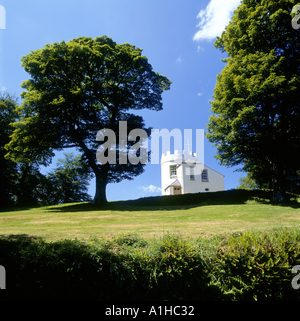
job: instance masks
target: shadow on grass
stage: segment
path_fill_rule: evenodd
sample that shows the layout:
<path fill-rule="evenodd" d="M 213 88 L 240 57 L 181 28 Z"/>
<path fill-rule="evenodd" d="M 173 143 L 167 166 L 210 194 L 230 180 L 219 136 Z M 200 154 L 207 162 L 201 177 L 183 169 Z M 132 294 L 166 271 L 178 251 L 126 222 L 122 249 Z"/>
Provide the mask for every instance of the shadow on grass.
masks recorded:
<path fill-rule="evenodd" d="M 4 241 L 19 242 L 32 242 L 38 239 L 40 239 L 40 237 L 36 237 L 31 235 L 25 234 L 10 234 L 8 235 L 0 234 L 0 242 L 4 240 Z"/>
<path fill-rule="evenodd" d="M 8 212 L 23 211 L 32 209 L 36 208 L 40 208 L 42 206 L 36 205 L 32 206 L 28 206 L 14 207 L 9 206 L 11 207 L 1 207 L 0 209 L 0 213 L 3 212 Z"/>
<path fill-rule="evenodd" d="M 244 204 L 249 200 L 255 200 L 261 203 L 273 205 L 288 206 L 286 207 L 300 208 L 300 205 L 297 201 L 284 203 L 276 203 L 271 201 L 272 197 L 272 191 L 254 190 L 228 190 L 230 191 L 225 191 L 205 193 L 199 193 L 178 195 L 147 197 L 134 200 L 109 202 L 104 206 L 88 203 L 83 203 L 54 207 L 49 207 L 46 211 L 57 212 L 78 212 L 115 210 L 120 211 L 138 211 L 145 210 L 150 211 L 165 210 L 165 211 L 178 209 L 183 210 L 201 206 L 216 205 L 225 205 Z"/>
<path fill-rule="evenodd" d="M 300 204 L 299 202 L 295 200 L 291 200 L 286 202 L 278 202 L 270 200 L 263 199 L 257 198 L 252 198 L 259 203 L 264 204 L 275 206 L 289 207 L 292 208 L 296 209 L 300 208 Z"/>

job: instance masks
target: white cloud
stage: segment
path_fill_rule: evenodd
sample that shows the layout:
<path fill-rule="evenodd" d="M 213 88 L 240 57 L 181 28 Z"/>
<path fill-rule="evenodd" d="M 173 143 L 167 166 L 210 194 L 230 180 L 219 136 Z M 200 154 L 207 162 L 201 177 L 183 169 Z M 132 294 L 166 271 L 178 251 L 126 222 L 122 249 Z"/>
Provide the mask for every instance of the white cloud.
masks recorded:
<path fill-rule="evenodd" d="M 157 187 L 153 185 L 150 185 L 146 187 L 144 186 L 140 186 L 139 189 L 140 189 L 145 193 L 157 193 L 162 191 L 161 188 Z"/>
<path fill-rule="evenodd" d="M 182 56 L 181 56 L 177 58 L 176 61 L 177 62 L 182 62 Z"/>
<path fill-rule="evenodd" d="M 197 94 L 200 98 L 203 94 L 204 95 L 205 94 L 200 92 Z"/>
<path fill-rule="evenodd" d="M 202 9 L 197 16 L 200 20 L 199 24 L 196 26 L 201 29 L 194 35 L 193 39 L 194 41 L 209 40 L 215 39 L 218 36 L 220 36 L 225 27 L 229 22 L 234 10 L 239 6 L 241 0 L 211 0 L 205 9 Z"/>
<path fill-rule="evenodd" d="M 203 49 L 200 45 L 199 47 L 198 45 L 197 52 L 204 51 L 204 47 Z"/>

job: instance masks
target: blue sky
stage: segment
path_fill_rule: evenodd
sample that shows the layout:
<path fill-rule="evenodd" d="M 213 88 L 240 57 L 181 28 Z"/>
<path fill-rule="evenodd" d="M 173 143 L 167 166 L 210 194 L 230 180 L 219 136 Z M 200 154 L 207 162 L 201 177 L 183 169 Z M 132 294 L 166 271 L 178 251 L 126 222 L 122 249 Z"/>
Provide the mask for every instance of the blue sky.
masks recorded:
<path fill-rule="evenodd" d="M 213 46 L 215 37 L 219 35 L 229 21 L 234 9 L 239 5 L 239 0 L 197 0 L 84 0 L 0 0 L 0 4 L 5 8 L 6 16 L 5 29 L 0 29 L 0 88 L 4 88 L 10 93 L 19 96 L 22 90 L 20 84 L 30 76 L 22 69 L 20 58 L 33 50 L 39 49 L 48 43 L 66 41 L 82 36 L 93 37 L 107 35 L 118 43 L 129 43 L 143 49 L 143 54 L 147 56 L 154 70 L 167 77 L 172 81 L 171 89 L 163 94 L 163 110 L 159 112 L 151 111 L 140 111 L 147 126 L 160 130 L 165 128 L 170 131 L 178 127 L 183 133 L 185 129 L 193 129 L 193 151 L 196 147 L 196 129 L 206 129 L 211 107 L 209 103 L 212 97 L 217 75 L 225 67 L 220 58 L 227 57 Z M 118 184 L 107 185 L 107 200 L 125 200 L 148 196 L 161 195 L 160 165 L 148 163 L 145 168 L 145 172 L 132 181 L 124 181 Z M 221 167 L 215 157 L 216 149 L 205 138 L 204 147 L 204 160 L 206 165 L 225 175 L 225 189 L 238 187 L 238 179 L 246 173 L 234 172 L 235 168 Z M 94 197 L 95 182 L 91 181 L 89 192 Z M 64 157 L 60 152 L 52 163 L 55 167 L 57 158 Z M 51 166 L 43 171 L 51 170 Z"/>

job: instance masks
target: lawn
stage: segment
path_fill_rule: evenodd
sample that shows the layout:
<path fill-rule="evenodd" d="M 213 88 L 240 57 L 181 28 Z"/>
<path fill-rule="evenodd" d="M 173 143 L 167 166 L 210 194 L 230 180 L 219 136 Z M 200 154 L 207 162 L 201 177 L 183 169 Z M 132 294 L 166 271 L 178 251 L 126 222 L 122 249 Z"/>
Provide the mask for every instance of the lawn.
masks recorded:
<path fill-rule="evenodd" d="M 155 201 L 168 198 L 159 198 L 147 199 L 148 202 L 111 202 L 105 209 L 86 203 L 65 204 L 56 206 L 38 207 L 9 210 L 0 212 L 0 235 L 14 235 L 18 234 L 45 238 L 50 241 L 62 239 L 87 239 L 93 236 L 110 238 L 123 233 L 138 233 L 144 238 L 153 238 L 160 237 L 168 233 L 175 233 L 185 238 L 207 237 L 212 235 L 230 233 L 238 231 L 265 231 L 276 228 L 285 227 L 300 227 L 300 206 L 299 202 L 288 204 L 273 204 L 267 199 L 256 198 L 252 195 L 246 199 L 239 196 L 229 197 L 227 192 L 216 194 L 219 198 L 211 198 L 213 193 L 208 193 L 210 198 L 194 200 L 190 198 L 182 204 L 176 200 L 184 200 L 183 195 L 170 199 L 173 202 L 162 202 Z M 222 195 L 221 199 L 218 195 Z"/>

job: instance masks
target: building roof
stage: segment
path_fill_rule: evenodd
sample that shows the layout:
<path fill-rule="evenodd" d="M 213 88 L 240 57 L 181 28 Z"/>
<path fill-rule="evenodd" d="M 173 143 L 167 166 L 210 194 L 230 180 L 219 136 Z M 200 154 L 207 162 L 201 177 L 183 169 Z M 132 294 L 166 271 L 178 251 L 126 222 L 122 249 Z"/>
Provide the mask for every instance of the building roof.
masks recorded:
<path fill-rule="evenodd" d="M 165 189 L 166 190 L 171 186 L 178 186 L 182 187 L 182 186 L 178 179 L 176 179 L 172 184 L 168 185 Z"/>
<path fill-rule="evenodd" d="M 206 165 L 203 164 L 199 162 L 195 162 L 191 160 L 187 160 L 185 161 L 184 161 L 181 163 L 177 165 L 177 168 L 181 166 L 182 164 L 186 164 L 190 165 L 192 164 L 196 165 L 198 164 L 202 165 L 204 169 L 209 169 L 224 177 L 226 176 L 222 174 Z"/>

